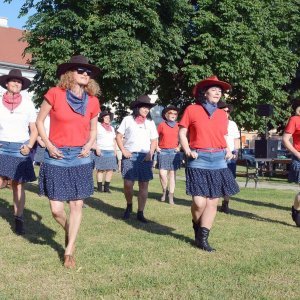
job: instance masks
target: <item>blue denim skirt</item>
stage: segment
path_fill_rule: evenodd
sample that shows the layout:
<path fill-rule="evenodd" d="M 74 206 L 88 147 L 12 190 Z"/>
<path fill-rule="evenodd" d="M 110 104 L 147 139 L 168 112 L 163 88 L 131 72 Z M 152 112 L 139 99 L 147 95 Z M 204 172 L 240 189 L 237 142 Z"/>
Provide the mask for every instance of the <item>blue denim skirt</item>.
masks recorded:
<path fill-rule="evenodd" d="M 292 163 L 291 163 L 289 172 L 288 181 L 291 182 L 299 184 L 300 182 L 300 160 L 293 155 L 292 158 Z"/>
<path fill-rule="evenodd" d="M 194 196 L 199 196 L 211 198 L 217 198 L 227 196 L 231 196 L 239 192 L 239 188 L 237 183 L 232 173 L 228 167 L 226 162 L 225 157 L 226 152 L 225 151 L 211 152 L 205 152 L 197 151 L 198 157 L 195 159 L 188 159 L 186 171 L 186 194 Z"/>
<path fill-rule="evenodd" d="M 38 163 L 42 163 L 44 161 L 45 149 L 47 148 L 44 148 L 39 145 L 37 145 L 36 151 L 34 157 L 34 162 Z"/>
<path fill-rule="evenodd" d="M 145 182 L 153 179 L 153 175 L 152 168 L 153 161 L 144 161 L 145 157 L 146 157 L 146 153 L 137 152 L 133 152 L 131 158 L 125 158 L 123 155 L 121 165 L 122 178 L 132 181 L 138 181 Z"/>
<path fill-rule="evenodd" d="M 117 158 L 114 151 L 106 150 L 101 150 L 101 154 L 100 156 L 96 155 L 96 153 L 94 150 L 92 153 L 92 157 L 94 164 L 95 169 L 98 170 L 104 170 L 102 171 L 109 170 L 114 170 L 114 171 L 118 168 L 117 165 Z"/>
<path fill-rule="evenodd" d="M 158 169 L 171 170 L 176 170 L 180 168 L 181 162 L 181 157 L 180 152 L 178 152 L 174 149 L 161 149 L 161 151 L 157 153 L 157 155 Z"/>
<path fill-rule="evenodd" d="M 25 156 L 20 153 L 20 149 L 24 143 L 18 143 L 12 142 L 0 141 L 0 176 L 8 178 L 21 183 L 26 182 L 31 182 L 36 180 L 36 178 L 33 167 L 33 163 L 32 159 L 30 155 Z"/>
<path fill-rule="evenodd" d="M 82 150 L 82 147 L 63 147 L 58 149 L 62 152 L 64 157 L 61 159 L 57 159 L 50 157 L 48 150 L 45 150 L 44 161 L 40 168 L 39 179 L 39 194 L 47 196 L 50 200 L 67 201 L 77 200 L 86 198 L 92 195 L 94 191 L 93 176 L 93 163 L 91 157 L 78 158 L 78 156 Z"/>

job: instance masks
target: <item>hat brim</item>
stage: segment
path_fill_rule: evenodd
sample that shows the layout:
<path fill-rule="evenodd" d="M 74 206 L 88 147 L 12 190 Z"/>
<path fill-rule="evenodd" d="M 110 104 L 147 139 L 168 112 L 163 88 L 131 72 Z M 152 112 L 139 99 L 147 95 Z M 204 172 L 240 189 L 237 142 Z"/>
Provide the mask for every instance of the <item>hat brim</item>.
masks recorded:
<path fill-rule="evenodd" d="M 152 108 L 153 107 L 157 105 L 157 103 L 144 103 L 139 101 L 135 101 L 130 104 L 130 109 L 132 109 L 136 107 L 142 107 L 144 106 Z"/>
<path fill-rule="evenodd" d="M 223 91 L 231 90 L 231 85 L 228 83 L 223 81 L 209 80 L 204 80 L 195 85 L 195 86 L 193 89 L 193 95 L 195 98 L 198 94 L 199 90 L 203 90 L 206 88 L 213 86 L 217 86 L 221 87 Z"/>
<path fill-rule="evenodd" d="M 0 85 L 5 89 L 7 89 L 6 85 L 9 80 L 12 79 L 17 79 L 21 81 L 22 81 L 22 86 L 21 90 L 25 90 L 30 86 L 31 82 L 30 80 L 25 77 L 18 76 L 4 75 L 2 76 L 0 76 Z"/>
<path fill-rule="evenodd" d="M 95 77 L 99 75 L 101 71 L 100 68 L 90 64 L 74 63 L 64 63 L 58 66 L 56 74 L 59 79 L 61 75 L 72 69 L 79 67 L 86 68 L 92 71 L 91 77 Z"/>

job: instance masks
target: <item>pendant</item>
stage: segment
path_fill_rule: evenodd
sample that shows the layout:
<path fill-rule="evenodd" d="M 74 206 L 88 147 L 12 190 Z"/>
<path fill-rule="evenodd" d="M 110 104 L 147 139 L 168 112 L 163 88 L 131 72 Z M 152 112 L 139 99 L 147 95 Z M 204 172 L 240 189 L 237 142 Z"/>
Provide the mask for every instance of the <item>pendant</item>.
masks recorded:
<path fill-rule="evenodd" d="M 15 112 L 13 111 L 9 112 L 12 114 Z"/>

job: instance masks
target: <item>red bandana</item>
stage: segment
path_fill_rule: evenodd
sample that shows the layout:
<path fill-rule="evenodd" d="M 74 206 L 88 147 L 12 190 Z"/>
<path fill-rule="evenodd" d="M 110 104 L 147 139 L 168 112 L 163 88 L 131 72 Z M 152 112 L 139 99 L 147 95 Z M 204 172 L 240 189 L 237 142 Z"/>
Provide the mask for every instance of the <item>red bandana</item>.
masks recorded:
<path fill-rule="evenodd" d="M 106 131 L 110 131 L 111 133 L 112 129 L 113 128 L 109 125 L 111 124 L 104 123 L 104 122 L 100 124 L 105 128 Z"/>
<path fill-rule="evenodd" d="M 16 94 L 10 95 L 6 92 L 3 96 L 2 102 L 5 107 L 12 112 L 19 106 L 22 100 L 22 97 L 20 93 Z"/>
<path fill-rule="evenodd" d="M 146 117 L 140 116 L 139 116 L 135 118 L 135 122 L 138 124 L 144 124 L 144 123 L 146 119 Z"/>

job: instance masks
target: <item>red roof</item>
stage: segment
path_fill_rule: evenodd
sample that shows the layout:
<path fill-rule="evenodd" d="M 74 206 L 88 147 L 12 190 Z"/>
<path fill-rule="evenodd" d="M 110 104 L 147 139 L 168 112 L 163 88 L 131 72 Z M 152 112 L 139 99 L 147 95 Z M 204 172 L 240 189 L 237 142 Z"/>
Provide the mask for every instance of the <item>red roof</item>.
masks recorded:
<path fill-rule="evenodd" d="M 24 57 L 23 58 L 23 53 L 28 44 L 29 43 L 18 40 L 22 37 L 23 31 L 23 30 L 12 28 L 0 27 L 0 39 L 1 43 L 0 52 L 0 61 L 14 64 L 23 65 L 29 65 L 27 61 L 32 57 L 28 54 Z"/>

